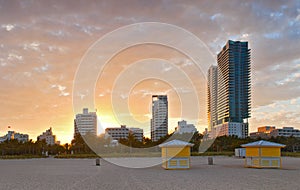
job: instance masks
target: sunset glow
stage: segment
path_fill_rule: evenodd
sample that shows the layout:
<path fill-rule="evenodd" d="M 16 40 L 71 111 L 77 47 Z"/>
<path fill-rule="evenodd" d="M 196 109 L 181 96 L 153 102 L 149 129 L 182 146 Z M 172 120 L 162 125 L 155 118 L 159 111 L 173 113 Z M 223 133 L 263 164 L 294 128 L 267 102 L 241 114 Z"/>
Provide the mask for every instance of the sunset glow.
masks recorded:
<path fill-rule="evenodd" d="M 242 3 L 222 1 L 212 4 L 201 1 L 186 2 L 182 1 L 133 1 L 129 3 L 125 1 L 90 1 L 86 7 L 86 1 L 56 1 L 1 1 L 0 6 L 0 124 L 0 136 L 5 135 L 8 130 L 29 134 L 29 138 L 35 141 L 37 136 L 50 127 L 61 143 L 71 143 L 74 131 L 74 118 L 73 95 L 74 80 L 84 56 L 95 42 L 111 32 L 130 24 L 146 22 L 156 22 L 167 23 L 183 28 L 199 38 L 204 43 L 209 55 L 213 59 L 203 59 L 201 64 L 216 63 L 216 56 L 228 39 L 248 41 L 251 51 L 251 76 L 252 86 L 250 131 L 256 131 L 258 126 L 270 125 L 279 127 L 288 126 L 300 128 L 300 16 L 299 1 L 288 1 L 283 4 L 279 1 L 247 2 Z M 173 131 L 179 120 L 184 119 L 195 125 L 201 134 L 207 126 L 206 70 L 200 71 L 188 56 L 174 48 L 158 44 L 137 44 L 119 52 L 109 60 L 96 82 L 94 94 L 74 94 L 82 97 L 90 95 L 95 97 L 94 102 L 98 117 L 98 135 L 107 127 L 117 127 L 121 124 L 144 128 L 145 136 L 149 137 L 151 110 L 151 95 L 156 94 L 167 94 L 169 101 L 169 132 Z M 174 79 L 175 88 L 170 82 L 153 78 L 138 80 L 149 73 Z M 169 33 L 156 38 L 161 39 L 169 37 L 179 44 L 184 42 Z M 119 46 L 119 41 L 109 44 L 108 48 Z M 99 52 L 95 60 L 108 52 Z M 181 113 L 185 107 L 191 107 L 188 111 Z M 137 36 L 126 36 L 129 41 Z M 125 86 L 131 82 L 136 85 Z M 156 35 L 155 31 L 148 31 Z"/>

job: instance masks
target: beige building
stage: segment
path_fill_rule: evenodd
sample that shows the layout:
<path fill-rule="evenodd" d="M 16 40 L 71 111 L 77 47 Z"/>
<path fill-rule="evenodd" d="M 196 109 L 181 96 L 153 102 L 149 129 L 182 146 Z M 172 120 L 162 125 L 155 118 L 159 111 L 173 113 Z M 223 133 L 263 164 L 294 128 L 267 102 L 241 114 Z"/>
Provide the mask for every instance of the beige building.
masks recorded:
<path fill-rule="evenodd" d="M 36 140 L 40 141 L 45 140 L 46 144 L 49 145 L 59 144 L 59 141 L 56 141 L 56 136 L 53 134 L 52 129 L 51 127 L 36 138 L 38 139 Z"/>
<path fill-rule="evenodd" d="M 121 127 L 106 128 L 105 131 L 106 135 L 108 135 L 114 140 L 127 139 L 130 133 L 131 134 L 132 134 L 138 142 L 139 141 L 143 141 L 143 129 L 137 128 L 127 128 L 126 125 L 121 125 Z"/>
<path fill-rule="evenodd" d="M 83 111 L 83 113 L 77 114 L 75 119 L 74 120 L 74 136 L 77 134 L 85 135 L 89 133 L 90 134 L 97 135 L 97 117 L 96 112 L 90 112 L 89 113 L 88 108 L 84 108 Z"/>

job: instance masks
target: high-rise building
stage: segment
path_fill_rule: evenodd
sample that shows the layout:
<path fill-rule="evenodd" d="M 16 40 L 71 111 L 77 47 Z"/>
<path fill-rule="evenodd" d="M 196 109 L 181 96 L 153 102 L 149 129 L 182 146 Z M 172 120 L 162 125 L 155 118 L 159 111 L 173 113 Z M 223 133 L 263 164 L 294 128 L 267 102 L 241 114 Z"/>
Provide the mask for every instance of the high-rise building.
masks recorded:
<path fill-rule="evenodd" d="M 152 110 L 151 129 L 151 139 L 152 141 L 156 141 L 165 136 L 168 134 L 168 102 L 167 95 L 153 95 L 152 98 Z"/>
<path fill-rule="evenodd" d="M 218 67 L 219 69 L 218 76 L 218 124 L 226 122 L 244 122 L 245 118 L 247 120 L 250 116 L 250 97 L 251 93 L 250 88 L 250 49 L 248 49 L 248 42 L 233 41 L 229 40 L 218 55 Z"/>
<path fill-rule="evenodd" d="M 76 119 L 74 119 L 74 136 L 77 134 L 85 135 L 88 134 L 97 135 L 97 117 L 96 112 L 90 112 L 89 113 L 88 108 L 84 108 L 82 113 L 76 115 Z"/>
<path fill-rule="evenodd" d="M 217 101 L 218 89 L 217 91 L 218 85 L 218 67 L 216 66 L 211 66 L 208 71 L 207 82 L 207 89 L 208 113 L 208 131 L 211 131 L 212 127 L 216 125 L 217 123 Z"/>
<path fill-rule="evenodd" d="M 210 102 L 208 103 L 210 110 L 208 110 L 209 114 L 211 129 L 217 136 L 228 135 L 236 135 L 239 137 L 244 138 L 248 136 L 248 118 L 250 118 L 250 98 L 251 94 L 250 83 L 250 49 L 248 49 L 248 42 L 233 41 L 229 40 L 217 56 L 218 67 L 217 68 L 217 105 L 216 110 L 211 104 L 213 95 L 208 93 Z M 215 111 L 218 119 L 215 124 L 212 115 Z M 209 82 L 211 82 L 213 77 L 210 76 Z"/>

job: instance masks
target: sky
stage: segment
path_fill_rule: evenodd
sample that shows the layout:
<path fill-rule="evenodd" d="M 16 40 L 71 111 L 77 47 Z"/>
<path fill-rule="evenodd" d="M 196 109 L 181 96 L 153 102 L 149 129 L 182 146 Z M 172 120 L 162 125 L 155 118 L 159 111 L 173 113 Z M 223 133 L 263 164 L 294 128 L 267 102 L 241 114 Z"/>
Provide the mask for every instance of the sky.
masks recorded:
<path fill-rule="evenodd" d="M 88 94 L 74 94 L 74 82 L 78 73 L 78 68 L 83 68 L 84 57 L 97 41 L 109 33 L 127 25 L 145 22 L 165 23 L 177 26 L 193 34 L 202 41 L 213 60 L 228 40 L 248 41 L 251 49 L 251 85 L 252 89 L 251 106 L 250 131 L 256 131 L 258 126 L 271 125 L 278 127 L 290 126 L 300 129 L 300 1 L 243 1 L 238 0 L 222 1 L 173 1 L 169 0 L 155 1 L 79 1 L 75 0 L 63 1 L 28 1 L 0 0 L 0 131 L 0 136 L 5 135 L 8 129 L 29 134 L 30 139 L 36 140 L 37 136 L 50 127 L 62 143 L 70 142 L 73 135 L 73 119 L 78 110 L 73 108 L 75 96 L 84 97 Z M 94 83 L 94 102 L 100 123 L 104 127 L 121 124 L 140 125 L 149 130 L 149 120 L 151 116 L 151 93 L 168 93 L 169 103 L 169 129 L 174 130 L 177 120 L 184 119 L 196 125 L 201 133 L 207 125 L 205 81 L 206 70 L 198 71 L 189 57 L 176 49 L 157 44 L 143 44 L 130 47 L 117 53 L 107 64 Z M 169 37 L 173 43 L 184 43 L 185 41 L 176 40 L 176 36 L 169 33 L 157 35 L 159 41 Z M 195 103 L 193 93 L 188 93 L 193 89 L 180 81 L 192 81 L 192 86 L 196 87 L 198 107 Z M 115 40 L 107 44 L 107 49 L 120 46 L 121 41 Z M 122 36 L 128 41 L 136 39 L 135 35 Z M 107 53 L 99 51 L 97 55 L 99 59 Z M 127 121 L 129 115 L 140 124 L 131 121 Z M 155 77 L 145 78 L 152 73 L 156 73 Z M 145 33 L 157 34 L 153 31 L 146 30 Z M 186 109 L 191 105 L 191 110 Z M 204 64 L 210 64 L 211 60 Z M 179 76 L 180 80 L 174 80 Z"/>

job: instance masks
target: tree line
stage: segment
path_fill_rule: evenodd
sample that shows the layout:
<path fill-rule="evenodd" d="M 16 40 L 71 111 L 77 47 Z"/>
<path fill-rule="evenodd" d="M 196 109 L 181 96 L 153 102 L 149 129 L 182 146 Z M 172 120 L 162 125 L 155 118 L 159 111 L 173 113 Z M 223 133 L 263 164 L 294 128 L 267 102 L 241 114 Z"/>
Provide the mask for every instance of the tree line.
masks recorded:
<path fill-rule="evenodd" d="M 0 155 L 43 155 L 47 152 L 49 155 L 66 154 L 91 154 L 95 153 L 99 155 L 104 153 L 121 152 L 142 152 L 145 148 L 149 151 L 157 152 L 161 150 L 156 146 L 162 143 L 168 141 L 175 139 L 186 141 L 194 144 L 191 150 L 193 152 L 202 152 L 199 149 L 200 145 L 204 145 L 208 143 L 209 148 L 203 151 L 215 152 L 232 151 L 236 148 L 242 147 L 240 145 L 260 140 L 261 138 L 254 139 L 250 138 L 241 139 L 236 136 L 223 136 L 209 141 L 203 139 L 203 135 L 197 132 L 193 134 L 170 134 L 153 143 L 150 138 L 143 138 L 143 141 L 139 141 L 135 139 L 134 135 L 130 134 L 127 139 L 120 139 L 117 146 L 111 145 L 112 139 L 103 135 L 97 136 L 90 135 L 82 136 L 79 134 L 74 137 L 70 144 L 67 143 L 63 145 L 47 145 L 45 141 L 38 141 L 34 142 L 31 140 L 23 143 L 16 140 L 7 140 L 1 143 L 0 144 Z M 287 146 L 281 150 L 283 151 L 290 152 L 299 151 L 300 147 L 300 138 L 292 137 L 272 137 L 266 140 L 286 145 Z"/>
<path fill-rule="evenodd" d="M 46 153 L 54 155 L 57 154 L 64 153 L 66 150 L 64 146 L 56 144 L 54 145 L 47 145 L 45 141 L 46 140 L 33 142 L 31 139 L 29 141 L 25 142 L 20 142 L 15 139 L 11 139 L 13 140 L 7 140 L 1 143 L 0 144 L 0 155 L 4 156 L 5 155 L 45 155 Z"/>

